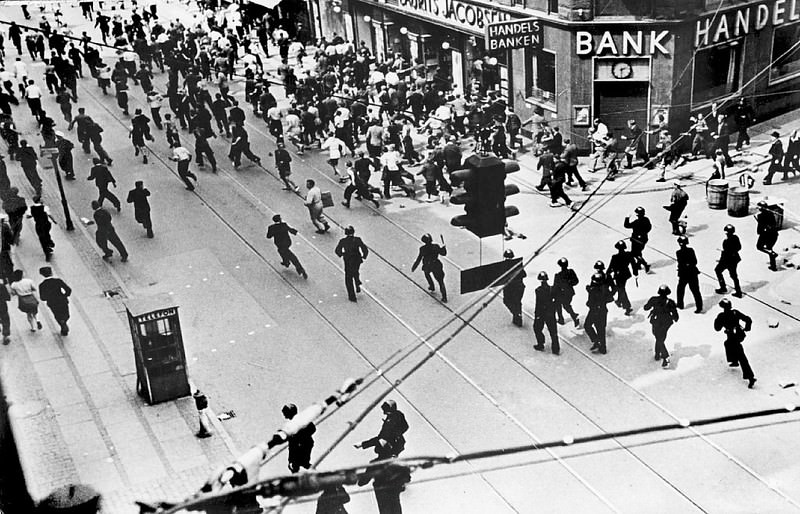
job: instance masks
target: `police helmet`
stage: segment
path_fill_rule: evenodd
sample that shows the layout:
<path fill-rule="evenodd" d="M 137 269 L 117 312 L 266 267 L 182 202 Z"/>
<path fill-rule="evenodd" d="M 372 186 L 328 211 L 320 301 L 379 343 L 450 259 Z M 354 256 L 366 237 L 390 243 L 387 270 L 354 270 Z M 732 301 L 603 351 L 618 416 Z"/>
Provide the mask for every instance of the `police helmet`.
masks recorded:
<path fill-rule="evenodd" d="M 730 309 L 732 306 L 731 302 L 728 298 L 724 298 L 720 300 L 719 305 L 719 306 L 725 310 Z"/>
<path fill-rule="evenodd" d="M 279 214 L 274 214 L 272 218 L 273 222 L 277 222 L 276 223 L 281 221 L 281 215 Z"/>
<path fill-rule="evenodd" d="M 351 225 L 350 225 L 346 227 L 344 231 L 346 235 L 353 235 L 355 232 L 354 227 Z"/>
<path fill-rule="evenodd" d="M 537 276 L 538 281 L 539 280 L 544 281 L 548 280 L 548 276 L 546 272 L 544 271 L 540 271 Z"/>
<path fill-rule="evenodd" d="M 516 256 L 515 255 L 513 251 L 514 250 L 508 249 L 504 251 L 503 256 L 506 259 L 512 259 Z"/>
<path fill-rule="evenodd" d="M 639 206 L 638 208 L 637 206 L 634 212 L 638 215 L 641 216 L 645 214 L 645 210 L 643 207 Z"/>
<path fill-rule="evenodd" d="M 432 242 L 432 237 L 428 232 L 421 237 L 421 241 L 426 244 L 428 244 Z"/>
<path fill-rule="evenodd" d="M 595 270 L 604 270 L 605 268 L 605 267 L 604 263 L 600 260 L 599 260 L 595 262 L 594 267 Z"/>
<path fill-rule="evenodd" d="M 727 233 L 731 234 L 735 233 L 735 226 L 732 225 L 732 224 L 728 224 L 724 227 L 724 231 Z"/>
<path fill-rule="evenodd" d="M 285 144 L 283 138 L 278 138 L 276 141 L 276 146 L 279 148 L 284 148 Z"/>
<path fill-rule="evenodd" d="M 682 235 L 677 238 L 677 240 L 678 244 L 684 246 L 682 245 L 687 245 L 689 241 L 687 236 L 683 235 Z"/>
<path fill-rule="evenodd" d="M 567 267 L 569 263 L 568 262 L 567 258 L 563 257 L 562 257 L 557 262 L 560 267 Z"/>
<path fill-rule="evenodd" d="M 392 412 L 398 409 L 395 401 L 390 399 L 384 402 L 381 406 L 382 410 L 386 412 Z"/>
<path fill-rule="evenodd" d="M 624 240 L 620 240 L 615 244 L 615 248 L 619 250 L 625 250 L 626 248 L 626 244 Z"/>
<path fill-rule="evenodd" d="M 600 273 L 596 273 L 592 275 L 591 279 L 591 283 L 595 285 L 601 284 L 603 282 L 604 278 L 603 274 Z"/>
<path fill-rule="evenodd" d="M 761 208 L 766 208 L 768 205 L 766 201 L 764 200 L 760 200 L 757 204 L 758 207 Z"/>
<path fill-rule="evenodd" d="M 285 405 L 282 408 L 282 414 L 287 418 L 291 418 L 295 416 L 298 412 L 298 407 L 294 404 L 290 403 Z"/>
<path fill-rule="evenodd" d="M 663 296 L 669 295 L 671 292 L 671 290 L 668 285 L 664 284 L 662 284 L 658 289 L 658 295 Z"/>

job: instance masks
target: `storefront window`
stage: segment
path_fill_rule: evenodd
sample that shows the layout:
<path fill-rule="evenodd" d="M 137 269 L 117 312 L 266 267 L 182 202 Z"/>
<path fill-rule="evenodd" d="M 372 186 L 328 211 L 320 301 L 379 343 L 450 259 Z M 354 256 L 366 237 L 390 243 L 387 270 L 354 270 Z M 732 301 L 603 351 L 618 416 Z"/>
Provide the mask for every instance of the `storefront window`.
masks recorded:
<path fill-rule="evenodd" d="M 800 23 L 779 27 L 774 30 L 771 62 L 773 63 L 770 69 L 770 83 L 780 81 L 800 75 L 800 48 L 797 44 L 800 39 Z"/>
<path fill-rule="evenodd" d="M 548 0 L 548 12 L 551 14 L 558 14 L 559 6 L 559 0 Z"/>
<path fill-rule="evenodd" d="M 739 88 L 741 79 L 741 62 L 742 46 L 738 40 L 730 44 L 712 47 L 698 51 L 695 57 L 692 101 L 695 105 L 705 103 L 717 98 L 734 93 Z"/>
<path fill-rule="evenodd" d="M 556 93 L 556 74 L 555 53 L 547 50 L 530 51 L 526 73 L 526 97 L 545 103 L 555 105 Z"/>

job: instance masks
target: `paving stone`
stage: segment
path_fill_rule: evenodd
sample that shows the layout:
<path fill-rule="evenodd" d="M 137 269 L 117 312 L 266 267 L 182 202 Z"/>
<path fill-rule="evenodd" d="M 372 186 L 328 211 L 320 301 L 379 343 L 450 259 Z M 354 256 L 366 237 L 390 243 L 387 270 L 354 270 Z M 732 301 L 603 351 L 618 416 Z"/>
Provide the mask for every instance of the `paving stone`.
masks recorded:
<path fill-rule="evenodd" d="M 162 422 L 150 424 L 150 428 L 158 441 L 167 446 L 171 440 L 189 436 L 193 436 L 193 430 L 188 426 L 183 418 L 177 419 L 169 419 Z"/>
<path fill-rule="evenodd" d="M 142 440 L 147 438 L 148 434 L 138 419 L 132 422 L 118 423 L 105 426 L 112 445 L 117 449 L 124 446 L 129 445 L 131 441 L 138 440 Z"/>
<path fill-rule="evenodd" d="M 85 402 L 80 402 L 64 406 L 53 407 L 56 417 L 56 419 L 60 427 L 93 420 L 92 414 L 87 403 Z"/>

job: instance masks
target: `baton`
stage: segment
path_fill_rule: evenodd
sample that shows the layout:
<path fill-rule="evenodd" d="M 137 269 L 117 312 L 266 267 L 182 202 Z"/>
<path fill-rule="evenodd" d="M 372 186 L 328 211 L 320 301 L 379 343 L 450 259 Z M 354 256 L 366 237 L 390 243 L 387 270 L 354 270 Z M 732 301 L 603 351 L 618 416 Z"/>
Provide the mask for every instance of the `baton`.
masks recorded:
<path fill-rule="evenodd" d="M 637 288 L 639 287 L 638 278 L 638 276 L 636 276 L 635 279 L 635 283 Z"/>
<path fill-rule="evenodd" d="M 442 234 L 440 234 L 440 239 L 442 243 L 443 246 L 445 246 L 445 242 Z"/>

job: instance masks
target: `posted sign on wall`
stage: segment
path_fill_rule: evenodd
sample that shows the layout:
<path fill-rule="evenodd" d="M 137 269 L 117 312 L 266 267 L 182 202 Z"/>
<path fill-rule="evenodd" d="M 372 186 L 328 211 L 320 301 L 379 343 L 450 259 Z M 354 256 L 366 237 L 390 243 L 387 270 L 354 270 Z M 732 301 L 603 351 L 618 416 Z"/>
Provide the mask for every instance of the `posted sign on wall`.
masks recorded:
<path fill-rule="evenodd" d="M 505 21 L 487 25 L 485 42 L 486 41 L 486 50 L 502 50 L 524 48 L 541 49 L 543 36 L 542 25 L 539 19 L 533 18 Z"/>

